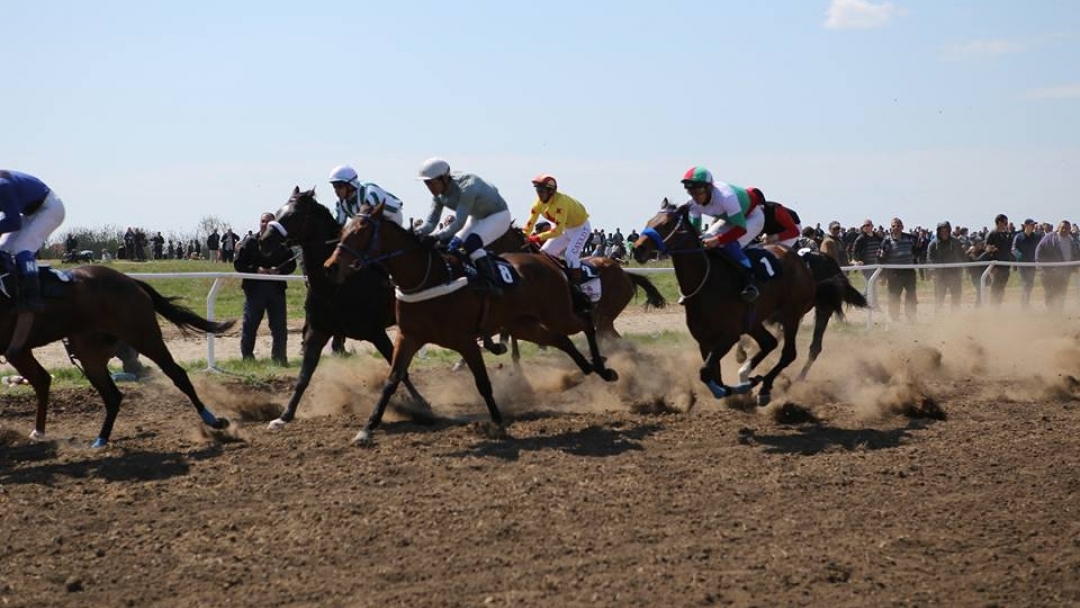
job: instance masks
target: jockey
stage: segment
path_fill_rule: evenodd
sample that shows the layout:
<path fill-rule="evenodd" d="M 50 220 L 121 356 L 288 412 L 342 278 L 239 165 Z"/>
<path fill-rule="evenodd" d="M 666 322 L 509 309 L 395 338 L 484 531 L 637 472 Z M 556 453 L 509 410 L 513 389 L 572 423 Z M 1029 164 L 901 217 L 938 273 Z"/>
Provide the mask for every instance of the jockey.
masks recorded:
<path fill-rule="evenodd" d="M 542 243 L 541 251 L 555 257 L 564 257 L 568 275 L 572 282 L 581 283 L 583 279 L 580 263 L 582 250 L 591 232 L 587 211 L 577 200 L 557 191 L 557 181 L 552 175 L 542 174 L 532 180 L 538 198 L 531 207 L 529 219 L 522 230 L 529 241 L 538 244 Z M 532 232 L 541 214 L 554 225 L 547 230 L 534 235 Z"/>
<path fill-rule="evenodd" d="M 391 219 L 400 225 L 404 224 L 403 204 L 401 200 L 372 183 L 361 183 L 356 172 L 351 166 L 341 165 L 332 170 L 329 178 L 338 199 L 336 207 L 336 219 L 339 225 L 343 225 L 358 213 L 361 205 L 366 204 L 373 207 L 379 204 L 384 204 L 383 216 Z"/>
<path fill-rule="evenodd" d="M 752 266 L 743 249 L 760 234 L 764 226 L 764 215 L 759 201 L 754 200 L 745 189 L 724 182 L 714 181 L 712 174 L 704 167 L 696 166 L 690 168 L 683 176 L 682 182 L 690 197 L 689 216 L 694 226 L 699 227 L 703 213 L 717 219 L 702 234 L 703 245 L 707 249 L 720 248 L 734 260 L 743 273 L 745 284 L 740 296 L 746 302 L 754 302 L 760 294 L 755 284 Z"/>
<path fill-rule="evenodd" d="M 463 247 L 482 278 L 486 281 L 488 290 L 494 295 L 501 295 L 500 283 L 494 263 L 488 256 L 484 247 L 507 232 L 511 223 L 511 215 L 506 202 L 496 188 L 475 175 L 463 173 L 451 173 L 449 164 L 441 158 L 430 158 L 423 163 L 418 174 L 418 179 L 423 181 L 433 197 L 432 208 L 424 223 L 416 232 L 420 235 L 428 235 L 441 242 L 447 242 L 450 250 L 455 251 Z M 454 220 L 448 225 L 436 230 L 436 225 L 445 207 L 455 212 Z"/>
<path fill-rule="evenodd" d="M 19 277 L 18 299 L 15 306 L 19 312 L 40 312 L 43 308 L 38 271 L 35 255 L 52 233 L 64 221 L 65 209 L 60 198 L 39 179 L 30 175 L 14 171 L 0 170 L 0 250 L 14 256 Z"/>
<path fill-rule="evenodd" d="M 778 202 L 767 201 L 759 188 L 753 188 L 746 189 L 752 200 L 756 201 L 761 207 L 764 215 L 764 222 L 762 234 L 762 240 L 767 244 L 779 244 L 789 249 L 793 248 L 802 235 L 802 228 L 798 214 Z"/>

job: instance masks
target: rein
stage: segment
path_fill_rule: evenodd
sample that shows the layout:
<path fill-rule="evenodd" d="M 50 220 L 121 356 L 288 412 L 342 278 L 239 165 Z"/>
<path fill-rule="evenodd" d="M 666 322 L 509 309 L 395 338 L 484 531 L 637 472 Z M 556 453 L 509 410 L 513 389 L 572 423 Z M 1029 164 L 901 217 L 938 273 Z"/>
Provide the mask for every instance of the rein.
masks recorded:
<path fill-rule="evenodd" d="M 356 260 L 352 267 L 359 270 L 403 255 L 421 247 L 420 242 L 407 247 L 372 256 L 367 253 L 378 247 L 382 218 L 374 218 L 367 214 L 357 214 L 360 216 L 370 220 L 374 227 L 375 233 L 363 252 L 359 251 L 343 242 L 338 242 L 336 248 L 352 255 Z M 408 295 L 414 294 L 423 290 L 431 275 L 433 260 L 436 256 L 435 252 L 427 251 L 427 263 L 423 277 L 415 286 L 407 289 L 397 285 L 398 290 L 403 294 Z"/>
<path fill-rule="evenodd" d="M 682 291 L 682 286 L 677 283 L 680 297 L 677 303 L 681 304 L 700 293 L 708 281 L 711 271 L 711 261 L 704 247 L 699 247 L 684 249 L 670 249 L 667 242 L 677 234 L 684 234 L 693 237 L 694 235 L 684 226 L 685 214 L 679 213 L 676 225 L 666 236 L 662 236 L 658 231 L 651 227 L 646 228 L 640 233 L 652 241 L 660 252 L 671 256 L 683 254 L 701 253 L 705 260 L 706 269 L 700 283 L 691 293 L 685 295 Z"/>

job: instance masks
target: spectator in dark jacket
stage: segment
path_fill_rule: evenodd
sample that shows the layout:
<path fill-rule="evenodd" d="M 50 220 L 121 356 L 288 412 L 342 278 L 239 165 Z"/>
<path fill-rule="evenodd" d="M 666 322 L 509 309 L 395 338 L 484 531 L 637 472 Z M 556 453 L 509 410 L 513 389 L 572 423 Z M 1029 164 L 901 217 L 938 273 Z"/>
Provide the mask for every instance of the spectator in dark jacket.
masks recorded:
<path fill-rule="evenodd" d="M 265 312 L 272 337 L 271 359 L 282 366 L 287 364 L 287 341 L 286 282 L 273 280 L 243 279 L 242 286 L 245 295 L 240 347 L 242 359 L 253 360 L 256 332 Z M 265 256 L 260 250 L 257 236 L 243 240 L 233 263 L 237 272 L 271 275 L 291 275 L 296 269 L 295 257 L 290 249 L 283 247 Z M 274 220 L 274 213 L 265 212 L 260 217 L 260 233 L 270 225 L 284 233 Z"/>
<path fill-rule="evenodd" d="M 1056 231 L 1046 234 L 1040 241 L 1036 249 L 1035 261 L 1040 263 L 1067 262 L 1080 261 L 1080 246 L 1071 236 L 1071 222 L 1063 220 L 1059 223 Z M 1054 310 L 1059 310 L 1063 309 L 1064 300 L 1070 278 L 1076 268 L 1068 265 L 1068 267 L 1043 267 L 1042 270 L 1047 309 Z"/>
<path fill-rule="evenodd" d="M 984 239 L 977 236 L 970 238 L 971 246 L 966 250 L 967 257 L 969 262 L 989 262 L 992 258 L 992 254 L 987 251 Z M 976 291 L 976 307 L 980 306 L 982 302 L 981 277 L 985 270 L 985 266 L 975 266 L 967 268 Z"/>
<path fill-rule="evenodd" d="M 828 233 L 823 236 L 820 248 L 821 253 L 830 256 L 841 266 L 849 266 L 849 261 L 846 246 L 842 239 L 841 229 L 841 225 L 837 220 L 829 223 Z"/>
<path fill-rule="evenodd" d="M 888 282 L 889 302 L 889 314 L 894 321 L 899 319 L 902 296 L 904 313 L 908 321 L 914 321 L 916 317 L 917 302 L 916 287 L 916 269 L 887 269 L 884 273 Z M 898 217 L 891 220 L 889 234 L 882 240 L 879 257 L 881 264 L 912 265 L 914 261 L 915 238 L 910 234 L 903 231 L 903 223 Z"/>
<path fill-rule="evenodd" d="M 927 260 L 931 265 L 940 264 L 959 264 L 969 261 L 962 243 L 952 237 L 952 228 L 949 221 L 938 223 L 935 236 L 927 246 Z M 961 291 L 963 272 L 963 268 L 935 268 L 933 272 L 935 288 L 935 307 L 938 311 L 943 305 L 947 293 L 951 295 L 951 306 L 954 310 L 959 307 L 961 299 Z"/>
<path fill-rule="evenodd" d="M 993 260 L 1006 263 L 995 266 L 991 271 L 992 282 L 991 287 L 991 302 L 995 305 L 1001 305 L 1004 296 L 1004 292 L 1008 282 L 1011 267 L 1007 264 L 1015 261 L 1012 256 L 1012 234 L 1008 228 L 1009 222 L 1006 214 L 1000 214 L 995 217 L 995 229 L 986 236 L 986 251 L 990 253 Z"/>
<path fill-rule="evenodd" d="M 861 233 L 853 242 L 851 259 L 856 266 L 878 264 L 880 249 L 882 241 L 881 237 L 875 233 L 873 223 L 870 219 L 866 219 L 862 224 Z M 865 278 L 869 280 L 874 271 L 872 270 L 864 270 L 863 273 Z"/>
<path fill-rule="evenodd" d="M 1023 225 L 1023 230 L 1015 235 L 1012 247 L 1012 254 L 1015 260 L 1019 262 L 1032 263 L 1036 261 L 1036 249 L 1041 238 L 1035 231 L 1036 223 L 1033 219 L 1026 219 Z M 1023 308 L 1029 308 L 1031 295 L 1035 284 L 1036 266 L 1020 266 L 1019 271 L 1022 285 L 1021 304 Z"/>

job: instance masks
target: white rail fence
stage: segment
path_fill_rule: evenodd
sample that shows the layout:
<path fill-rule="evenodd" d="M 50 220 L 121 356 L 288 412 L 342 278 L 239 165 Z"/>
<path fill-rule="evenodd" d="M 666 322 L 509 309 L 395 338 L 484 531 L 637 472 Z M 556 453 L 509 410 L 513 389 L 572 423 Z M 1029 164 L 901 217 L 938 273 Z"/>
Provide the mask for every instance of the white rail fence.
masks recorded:
<path fill-rule="evenodd" d="M 1080 267 L 1079 261 L 1053 263 L 987 262 L 975 262 L 956 264 L 867 265 L 863 266 L 846 266 L 842 269 L 849 272 L 870 272 L 864 292 L 871 306 L 867 311 L 867 328 L 872 327 L 874 320 L 874 312 L 877 307 L 878 301 L 876 287 L 884 269 L 964 269 L 976 267 L 984 267 L 977 288 L 980 300 L 985 301 L 985 295 L 992 268 L 996 266 L 1019 267 Z M 206 319 L 215 320 L 215 302 L 225 280 L 247 279 L 297 282 L 307 280 L 305 275 L 289 275 L 285 276 L 230 272 L 178 272 L 174 273 L 129 273 L 130 276 L 140 279 L 214 279 L 206 299 Z M 654 268 L 644 267 L 640 268 L 624 268 L 627 272 L 639 274 L 666 274 L 674 272 L 672 267 Z M 207 333 L 207 369 L 215 369 L 215 336 Z M 1080 297 L 1080 285 L 1078 285 L 1078 297 Z"/>

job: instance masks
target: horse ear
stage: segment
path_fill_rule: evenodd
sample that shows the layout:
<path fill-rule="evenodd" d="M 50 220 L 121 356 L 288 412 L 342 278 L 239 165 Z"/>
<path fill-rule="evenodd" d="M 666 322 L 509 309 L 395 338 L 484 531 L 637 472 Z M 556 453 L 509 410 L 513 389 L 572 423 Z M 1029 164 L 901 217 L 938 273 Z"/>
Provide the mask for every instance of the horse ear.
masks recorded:
<path fill-rule="evenodd" d="M 664 197 L 661 203 L 661 209 L 667 209 L 671 207 L 672 206 L 667 197 Z"/>
<path fill-rule="evenodd" d="M 292 194 L 294 195 L 298 195 L 300 192 L 300 190 L 298 186 L 295 186 Z"/>

